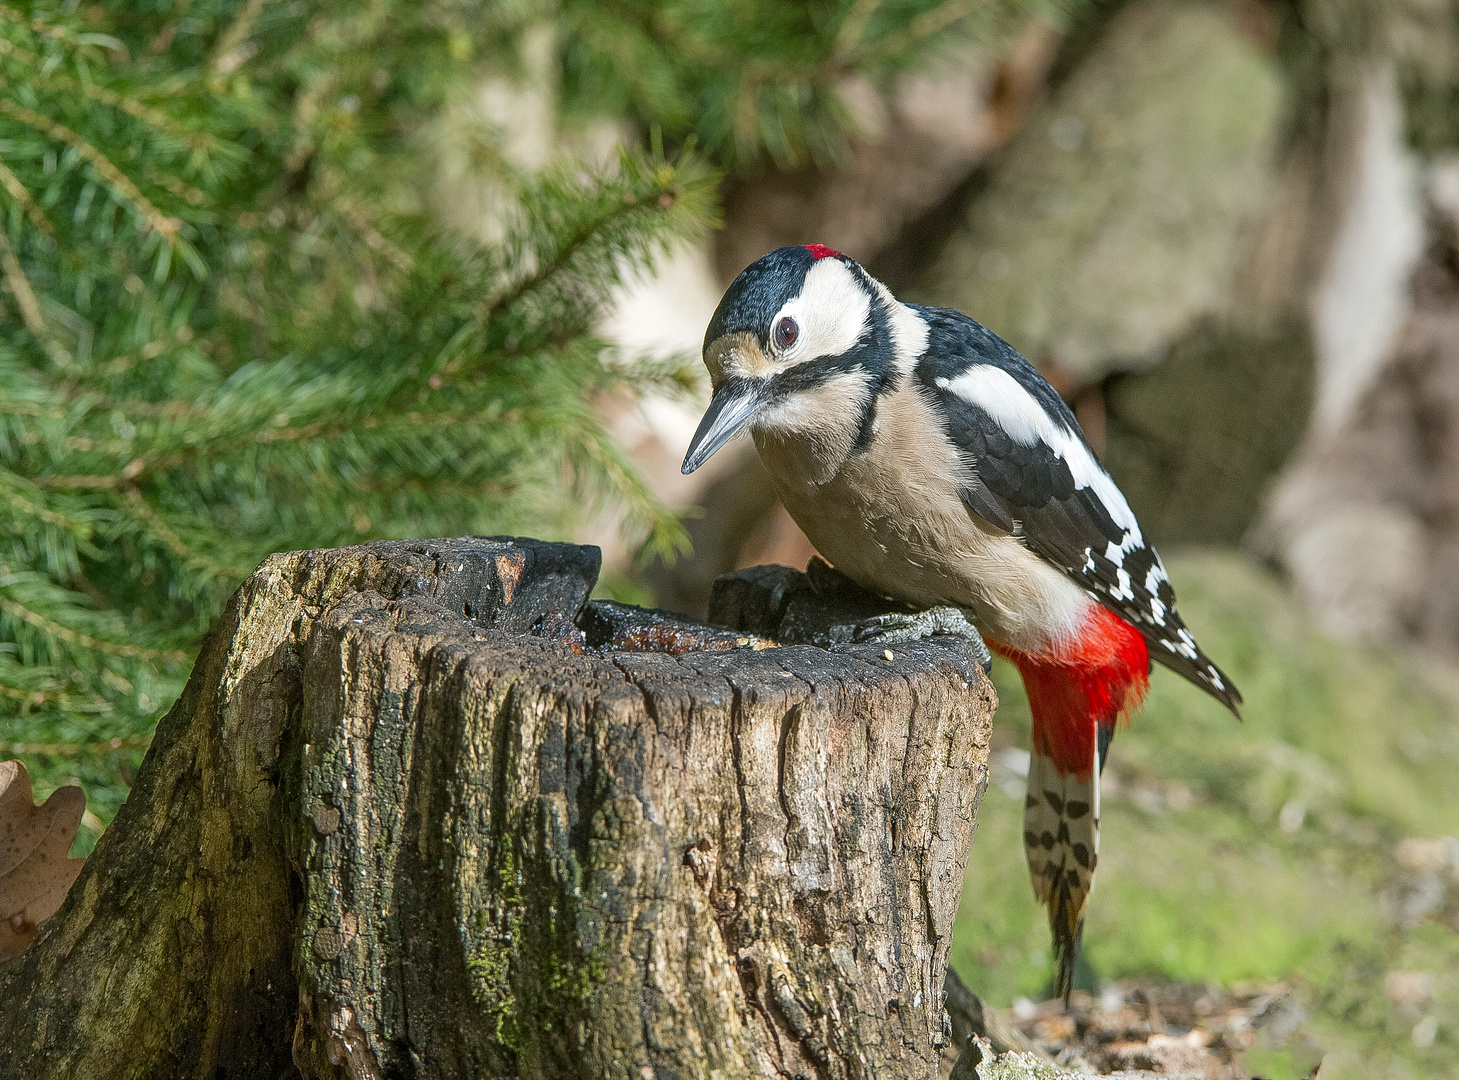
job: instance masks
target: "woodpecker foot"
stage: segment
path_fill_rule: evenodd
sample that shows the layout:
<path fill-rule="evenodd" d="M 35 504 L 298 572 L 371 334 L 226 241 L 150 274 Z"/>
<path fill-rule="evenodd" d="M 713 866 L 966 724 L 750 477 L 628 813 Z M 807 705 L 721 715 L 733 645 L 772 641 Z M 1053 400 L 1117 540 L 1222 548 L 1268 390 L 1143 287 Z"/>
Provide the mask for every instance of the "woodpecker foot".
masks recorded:
<path fill-rule="evenodd" d="M 981 666 L 987 671 L 991 666 L 991 655 L 979 631 L 959 608 L 944 606 L 909 614 L 889 613 L 862 620 L 855 625 L 852 632 L 852 642 L 859 644 L 873 643 L 892 645 L 918 641 L 933 636 L 952 636 L 961 638 L 968 642 Z"/>

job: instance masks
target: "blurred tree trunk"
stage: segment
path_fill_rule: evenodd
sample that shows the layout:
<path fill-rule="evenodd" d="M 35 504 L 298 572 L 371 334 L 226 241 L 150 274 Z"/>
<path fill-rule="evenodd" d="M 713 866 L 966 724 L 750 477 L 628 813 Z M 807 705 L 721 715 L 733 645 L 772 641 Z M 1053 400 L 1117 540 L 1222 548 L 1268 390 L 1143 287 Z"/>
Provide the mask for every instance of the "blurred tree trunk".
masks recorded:
<path fill-rule="evenodd" d="M 941 638 L 895 650 L 781 645 L 610 604 L 583 605 L 598 570 L 597 549 L 522 541 L 393 542 L 271 557 L 236 594 L 204 648 L 185 693 L 161 726 L 129 800 L 35 946 L 0 973 L 0 1077 L 464 1077 L 934 1076 L 949 1032 L 941 994 L 953 920 L 985 773 L 994 694 L 966 644 Z M 762 632 L 823 605 L 800 574 L 776 569 L 731 582 L 720 608 Z"/>

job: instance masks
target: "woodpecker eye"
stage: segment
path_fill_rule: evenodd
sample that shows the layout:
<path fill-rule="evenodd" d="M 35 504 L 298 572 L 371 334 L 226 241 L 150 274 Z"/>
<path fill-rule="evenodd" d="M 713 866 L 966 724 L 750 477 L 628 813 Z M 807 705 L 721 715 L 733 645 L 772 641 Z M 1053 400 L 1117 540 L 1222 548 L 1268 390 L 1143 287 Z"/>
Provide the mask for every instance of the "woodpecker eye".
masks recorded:
<path fill-rule="evenodd" d="M 799 327 L 793 318 L 787 316 L 781 318 L 776 324 L 774 332 L 774 343 L 778 349 L 783 350 L 790 348 L 799 337 Z"/>

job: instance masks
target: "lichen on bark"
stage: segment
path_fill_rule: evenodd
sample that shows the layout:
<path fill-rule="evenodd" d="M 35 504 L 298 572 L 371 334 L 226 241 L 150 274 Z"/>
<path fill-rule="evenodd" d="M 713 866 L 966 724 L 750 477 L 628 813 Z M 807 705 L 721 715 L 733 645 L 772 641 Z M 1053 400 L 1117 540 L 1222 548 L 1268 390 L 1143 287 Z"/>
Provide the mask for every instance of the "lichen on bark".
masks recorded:
<path fill-rule="evenodd" d="M 597 571 L 597 550 L 523 541 L 466 539 L 275 555 L 239 591 L 206 644 L 186 692 L 159 729 L 132 796 L 35 947 L 0 972 L 0 1008 L 20 1020 L 0 1047 L 0 1076 L 642 1077 L 935 1075 L 947 1035 L 940 990 L 963 868 L 983 787 L 993 695 L 972 648 L 952 638 L 899 646 L 890 662 L 876 646 L 770 645 L 782 626 L 834 622 L 803 575 L 778 569 L 727 584 L 729 631 L 608 604 L 583 609 Z"/>

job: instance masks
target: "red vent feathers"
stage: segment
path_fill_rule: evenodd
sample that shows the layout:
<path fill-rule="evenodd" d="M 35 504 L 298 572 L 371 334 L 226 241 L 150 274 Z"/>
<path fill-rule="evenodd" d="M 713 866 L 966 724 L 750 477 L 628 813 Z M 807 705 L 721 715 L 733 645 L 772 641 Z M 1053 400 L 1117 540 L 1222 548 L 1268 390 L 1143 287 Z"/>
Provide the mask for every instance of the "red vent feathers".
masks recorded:
<path fill-rule="evenodd" d="M 1020 652 L 990 638 L 988 647 L 1014 664 L 1021 673 L 1033 714 L 1033 750 L 1050 758 L 1060 774 L 1085 778 L 1091 774 L 1097 728 L 1110 727 L 1133 711 L 1146 694 L 1150 661 L 1145 639 L 1134 626 L 1101 606 L 1093 604 L 1077 640 L 1056 655 L 1036 655 Z"/>

